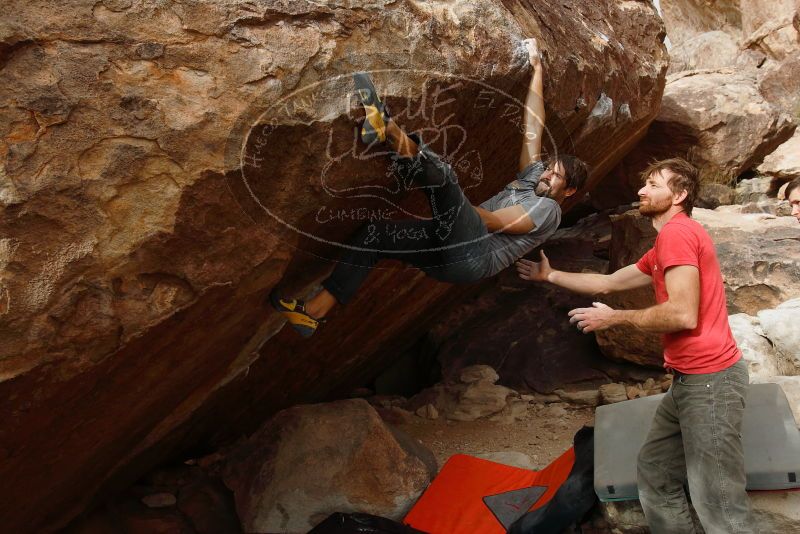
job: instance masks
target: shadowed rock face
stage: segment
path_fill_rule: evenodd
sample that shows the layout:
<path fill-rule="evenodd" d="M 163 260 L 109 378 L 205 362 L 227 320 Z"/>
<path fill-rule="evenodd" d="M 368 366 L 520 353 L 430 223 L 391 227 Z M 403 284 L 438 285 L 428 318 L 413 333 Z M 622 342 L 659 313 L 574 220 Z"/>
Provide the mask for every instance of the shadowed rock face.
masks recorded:
<path fill-rule="evenodd" d="M 281 320 L 261 306 L 267 289 L 278 283 L 304 294 L 326 274 L 339 242 L 367 218 L 425 212 L 423 196 L 393 187 L 384 158 L 365 158 L 353 150 L 353 119 L 346 98 L 352 70 L 371 70 L 399 123 L 408 128 L 437 127 L 423 134 L 455 162 L 470 200 L 477 204 L 508 182 L 514 173 L 520 146 L 519 119 L 530 72 L 519 40 L 536 35 L 545 53 L 548 149 L 572 151 L 592 165 L 591 188 L 627 152 L 658 111 L 667 63 L 661 22 L 649 3 L 595 0 L 566 7 L 561 2 L 356 2 L 327 7 L 314 2 L 104 2 L 11 2 L 0 30 L 0 98 L 9 104 L 0 110 L 0 203 L 0 399 L 0 477 L 16 482 L 0 489 L 0 528 L 10 532 L 56 529 L 105 492 L 126 483 L 171 454 L 253 430 L 264 417 L 293 403 L 323 399 L 377 374 L 390 356 L 424 332 L 428 319 L 461 295 L 409 268 L 377 270 L 352 305 L 337 312 L 325 330 L 308 343 L 281 329 Z M 349 195 L 364 185 L 384 188 L 380 199 Z"/>
<path fill-rule="evenodd" d="M 472 299 L 466 300 L 442 315 L 430 330 L 428 341 L 441 365 L 444 378 L 454 380 L 464 367 L 476 364 L 490 365 L 498 372 L 500 384 L 522 391 L 531 390 L 548 394 L 566 385 L 589 384 L 607 381 L 608 377 L 630 371 L 603 358 L 593 336 L 582 334 L 568 320 L 569 310 L 590 305 L 592 297 L 572 293 L 549 284 L 540 284 L 521 280 L 515 269 L 508 269 L 487 285 Z M 542 247 L 554 268 L 571 272 L 589 272 L 606 273 L 608 268 L 608 249 L 611 237 L 611 223 L 607 214 L 596 214 L 582 220 L 574 226 L 560 230 Z M 538 261 L 538 251 L 528 256 Z"/>

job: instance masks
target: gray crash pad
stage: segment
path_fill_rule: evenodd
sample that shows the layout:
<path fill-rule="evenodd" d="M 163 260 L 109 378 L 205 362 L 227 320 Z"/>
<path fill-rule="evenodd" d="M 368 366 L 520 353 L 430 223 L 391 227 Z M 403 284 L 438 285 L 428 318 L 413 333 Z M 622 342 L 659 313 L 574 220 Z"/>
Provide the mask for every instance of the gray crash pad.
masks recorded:
<path fill-rule="evenodd" d="M 776 384 L 751 384 L 748 389 L 742 434 L 748 490 L 774 490 L 800 488 L 800 433 L 783 390 Z M 599 498 L 604 501 L 638 499 L 636 468 L 637 455 L 649 430 L 651 422 L 657 407 L 664 394 L 597 407 L 595 423 L 595 450 L 594 487 Z"/>

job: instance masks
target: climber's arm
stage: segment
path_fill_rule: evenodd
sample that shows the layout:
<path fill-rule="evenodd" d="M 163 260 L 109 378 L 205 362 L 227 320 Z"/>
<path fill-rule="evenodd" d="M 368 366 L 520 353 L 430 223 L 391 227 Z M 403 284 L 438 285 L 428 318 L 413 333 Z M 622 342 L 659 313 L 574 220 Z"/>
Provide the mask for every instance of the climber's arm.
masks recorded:
<path fill-rule="evenodd" d="M 519 163 L 519 170 L 523 170 L 532 163 L 541 159 L 542 134 L 544 129 L 545 113 L 543 93 L 543 78 L 541 58 L 536 39 L 526 39 L 524 42 L 528 51 L 530 63 L 534 72 L 529 87 L 523 112 L 524 116 L 524 128 L 522 148 Z"/>
<path fill-rule="evenodd" d="M 531 231 L 536 227 L 532 219 L 523 206 L 519 205 L 516 205 L 494 211 L 490 211 L 474 205 L 474 207 L 486 226 L 489 232 L 495 232 L 511 234 L 524 234 Z"/>

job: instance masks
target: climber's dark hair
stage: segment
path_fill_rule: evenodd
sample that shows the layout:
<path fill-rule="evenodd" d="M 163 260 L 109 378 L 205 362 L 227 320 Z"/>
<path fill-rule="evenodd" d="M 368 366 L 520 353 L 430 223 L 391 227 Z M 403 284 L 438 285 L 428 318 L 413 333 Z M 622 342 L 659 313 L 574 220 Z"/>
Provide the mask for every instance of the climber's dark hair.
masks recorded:
<path fill-rule="evenodd" d="M 575 188 L 577 191 L 584 187 L 588 178 L 588 168 L 585 162 L 574 156 L 568 155 L 560 154 L 551 158 L 551 163 L 553 167 L 558 163 L 561 163 L 564 169 L 567 188 Z"/>

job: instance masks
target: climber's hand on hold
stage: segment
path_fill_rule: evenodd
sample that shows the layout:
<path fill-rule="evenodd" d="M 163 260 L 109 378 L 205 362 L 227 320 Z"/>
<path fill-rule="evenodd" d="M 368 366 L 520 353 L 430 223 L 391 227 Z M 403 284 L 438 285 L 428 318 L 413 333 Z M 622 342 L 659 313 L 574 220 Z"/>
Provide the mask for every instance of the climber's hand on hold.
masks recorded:
<path fill-rule="evenodd" d="M 542 55 L 539 49 L 537 40 L 534 38 L 528 38 L 523 41 L 529 56 L 529 61 L 530 65 L 536 69 L 541 68 Z"/>

